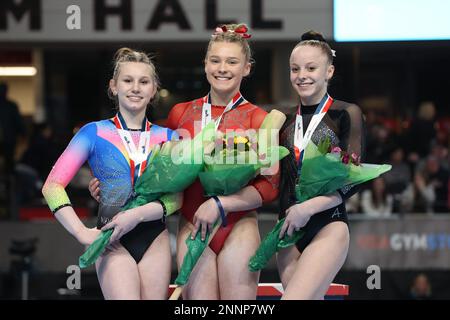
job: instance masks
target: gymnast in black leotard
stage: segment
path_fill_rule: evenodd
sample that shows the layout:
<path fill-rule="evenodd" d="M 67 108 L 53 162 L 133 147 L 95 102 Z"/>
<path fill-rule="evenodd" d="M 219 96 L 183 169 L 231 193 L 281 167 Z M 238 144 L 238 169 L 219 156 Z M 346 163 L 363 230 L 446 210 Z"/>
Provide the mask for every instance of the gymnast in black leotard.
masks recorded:
<path fill-rule="evenodd" d="M 353 187 L 342 189 L 330 195 L 318 196 L 298 204 L 296 202 L 295 190 L 298 174 L 298 155 L 295 151 L 296 147 L 295 130 L 301 130 L 305 133 L 310 128 L 310 123 L 318 123 L 313 132 L 311 139 L 316 145 L 325 138 L 329 138 L 333 146 L 339 146 L 342 150 L 364 156 L 364 122 L 360 108 L 356 105 L 330 98 L 327 92 L 328 83 L 334 72 L 333 59 L 334 53 L 320 34 L 311 31 L 302 35 L 302 41 L 293 49 L 290 59 L 291 82 L 300 99 L 300 104 L 287 113 L 287 120 L 280 134 L 280 144 L 290 149 L 290 155 L 281 161 L 280 204 L 280 219 L 286 217 L 282 232 L 291 235 L 294 230 L 302 229 L 306 234 L 293 246 L 280 250 L 277 256 L 278 267 L 285 291 L 282 299 L 323 299 L 327 289 L 344 262 L 348 251 L 349 235 L 347 216 L 345 209 L 345 200 L 356 192 L 359 187 Z M 311 121 L 314 115 L 320 113 L 324 101 L 329 101 L 329 108 L 321 120 Z"/>
<path fill-rule="evenodd" d="M 360 111 L 358 107 L 343 101 L 335 100 L 334 101 L 324 118 L 312 135 L 312 141 L 317 145 L 326 137 L 330 138 L 332 145 L 338 146 L 343 150 L 348 150 L 350 145 L 355 152 L 357 152 L 364 157 L 363 138 L 361 134 L 363 130 Z M 287 119 L 280 135 L 280 144 L 284 146 L 290 150 L 290 155 L 281 161 L 282 173 L 280 187 L 280 219 L 284 217 L 287 209 L 296 204 L 295 188 L 297 173 L 297 162 L 295 157 L 294 144 L 294 128 L 297 108 L 293 108 L 293 113 L 287 114 Z M 296 243 L 299 253 L 303 251 L 319 231 L 326 225 L 334 221 L 341 221 L 348 224 L 344 201 L 358 191 L 358 185 L 353 187 L 340 189 L 338 192 L 343 200 L 342 203 L 319 213 L 314 214 L 303 228 L 305 235 Z M 319 104 L 308 106 L 302 105 L 303 127 L 307 128 L 314 113 Z M 349 140 L 354 138 L 354 142 Z"/>

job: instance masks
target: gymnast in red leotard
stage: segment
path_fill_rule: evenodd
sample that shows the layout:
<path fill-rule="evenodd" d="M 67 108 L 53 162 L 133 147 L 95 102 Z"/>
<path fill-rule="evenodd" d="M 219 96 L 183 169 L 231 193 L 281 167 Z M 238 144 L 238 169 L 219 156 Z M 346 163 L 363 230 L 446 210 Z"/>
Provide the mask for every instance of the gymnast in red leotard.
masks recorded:
<path fill-rule="evenodd" d="M 269 176 L 258 176 L 248 185 L 235 194 L 218 197 L 225 211 L 229 212 L 226 226 L 219 229 L 201 257 L 189 280 L 183 291 L 183 299 L 256 299 L 257 287 L 260 273 L 251 273 L 247 266 L 249 259 L 258 247 L 260 239 L 255 209 L 266 203 L 273 201 L 278 195 L 278 186 L 279 174 Z M 247 101 L 240 95 L 240 85 L 243 78 L 249 74 L 251 67 L 251 53 L 247 38 L 247 27 L 243 25 L 228 25 L 217 28 L 209 43 L 205 59 L 205 71 L 208 82 L 211 86 L 210 93 L 205 97 L 175 105 L 170 112 L 166 126 L 171 129 L 186 129 L 193 137 L 201 128 L 204 108 L 210 107 L 210 117 L 218 124 L 218 131 L 258 129 L 262 123 L 267 113 L 263 110 Z M 202 186 L 198 180 L 184 191 L 184 201 L 181 211 L 177 241 L 177 262 L 180 267 L 187 250 L 185 241 L 188 236 L 195 236 L 197 232 L 201 232 L 203 238 L 206 233 L 207 226 L 213 224 L 220 216 L 218 205 L 214 199 L 205 197 Z"/>
<path fill-rule="evenodd" d="M 250 272 L 247 267 L 249 260 L 260 244 L 260 237 L 255 209 L 276 199 L 278 195 L 279 172 L 273 175 L 257 176 L 249 185 L 232 195 L 217 197 L 225 211 L 229 213 L 227 217 L 227 225 L 219 229 L 197 263 L 183 291 L 183 299 L 256 299 L 259 272 Z M 205 59 L 205 73 L 211 88 L 207 96 L 189 102 L 179 103 L 172 108 L 166 126 L 171 129 L 188 132 L 191 138 L 201 130 L 204 117 L 209 116 L 209 120 L 217 122 L 219 131 L 259 129 L 267 113 L 244 99 L 240 93 L 241 80 L 250 73 L 252 58 L 248 41 L 247 26 L 242 25 L 228 25 L 217 28 L 209 43 Z M 195 236 L 199 231 L 204 239 L 207 230 L 220 216 L 218 205 L 214 199 L 204 197 L 204 192 L 199 179 L 184 191 L 184 199 L 179 222 L 177 241 L 177 264 L 179 269 L 187 251 L 185 240 L 190 236 Z M 89 188 L 93 197 L 97 198 L 99 194 L 98 181 L 92 179 Z M 182 138 L 183 133 L 179 132 Z"/>

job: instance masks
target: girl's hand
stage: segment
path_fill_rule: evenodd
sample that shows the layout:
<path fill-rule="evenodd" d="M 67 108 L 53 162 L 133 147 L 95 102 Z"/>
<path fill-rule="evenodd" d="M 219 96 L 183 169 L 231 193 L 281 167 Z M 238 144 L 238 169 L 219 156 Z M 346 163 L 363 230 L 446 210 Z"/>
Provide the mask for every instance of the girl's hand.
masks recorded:
<path fill-rule="evenodd" d="M 197 210 L 194 216 L 193 221 L 194 225 L 194 229 L 191 235 L 191 239 L 195 239 L 198 232 L 201 228 L 201 238 L 203 242 L 206 237 L 207 230 L 212 231 L 214 223 L 216 222 L 220 215 L 218 207 L 214 200 L 211 198 L 204 202 Z"/>
<path fill-rule="evenodd" d="M 89 191 L 92 197 L 99 202 L 100 200 L 100 190 L 99 186 L 100 184 L 98 179 L 94 177 L 94 178 L 90 180 L 89 185 Z"/>
<path fill-rule="evenodd" d="M 136 225 L 140 222 L 138 218 L 133 213 L 133 209 L 116 214 L 110 222 L 103 226 L 101 230 L 104 231 L 114 228 L 114 230 L 110 238 L 110 244 L 120 239 L 124 235 L 136 227 Z"/>
<path fill-rule="evenodd" d="M 280 231 L 279 238 L 281 239 L 285 236 L 286 230 L 288 236 L 292 236 L 294 230 L 298 231 L 307 224 L 313 214 L 307 210 L 303 203 L 301 204 L 297 204 L 290 207 L 286 211 L 286 217 L 283 225 Z"/>

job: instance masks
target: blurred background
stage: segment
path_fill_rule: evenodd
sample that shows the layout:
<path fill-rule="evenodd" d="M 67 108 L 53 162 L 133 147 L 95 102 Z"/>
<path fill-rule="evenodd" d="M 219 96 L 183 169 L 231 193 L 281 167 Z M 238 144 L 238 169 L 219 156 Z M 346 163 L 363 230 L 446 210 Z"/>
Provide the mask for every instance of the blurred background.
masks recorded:
<path fill-rule="evenodd" d="M 448 93 L 450 69 L 450 21 L 446 15 L 450 9 L 448 0 L 239 0 L 0 0 L 0 299 L 102 299 L 94 268 L 81 271 L 81 290 L 67 289 L 68 267 L 76 264 L 83 249 L 51 215 L 40 190 L 52 166 L 77 130 L 85 123 L 114 115 L 112 102 L 107 98 L 107 86 L 112 74 L 112 57 L 117 48 L 125 46 L 143 50 L 153 55 L 162 84 L 159 102 L 148 111 L 152 122 L 164 125 L 168 112 L 174 104 L 206 95 L 209 89 L 204 73 L 203 62 L 207 43 L 215 27 L 221 23 L 244 22 L 249 25 L 256 64 L 249 78 L 243 81 L 242 92 L 247 99 L 269 111 L 276 108 L 282 111 L 298 104 L 289 80 L 289 54 L 303 33 L 311 29 L 322 32 L 336 52 L 336 72 L 329 89 L 332 97 L 358 104 L 365 114 L 367 126 L 367 163 L 392 163 L 393 170 L 368 185 L 347 203 L 350 221 L 351 243 L 348 259 L 334 281 L 350 285 L 349 299 L 450 299 L 450 222 L 449 175 L 450 97 Z M 87 226 L 95 226 L 97 203 L 90 197 L 87 186 L 92 174 L 86 165 L 66 189 L 76 210 Z M 271 229 L 277 218 L 277 202 L 260 209 L 260 228 L 262 237 Z M 370 265 L 380 266 L 382 288 L 370 290 L 367 285 Z M 273 260 L 261 276 L 260 282 L 280 282 Z M 169 227 L 174 245 L 177 220 L 176 216 L 169 218 Z M 173 278 L 177 272 L 173 264 Z"/>

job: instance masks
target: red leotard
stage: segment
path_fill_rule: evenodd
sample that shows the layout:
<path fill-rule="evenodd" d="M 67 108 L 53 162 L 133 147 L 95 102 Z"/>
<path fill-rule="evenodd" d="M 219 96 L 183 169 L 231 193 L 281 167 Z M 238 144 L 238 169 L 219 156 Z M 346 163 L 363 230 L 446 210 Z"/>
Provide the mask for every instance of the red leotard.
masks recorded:
<path fill-rule="evenodd" d="M 227 129 L 243 129 L 241 130 L 253 129 L 258 130 L 268 112 L 248 102 L 245 102 L 236 108 L 224 114 L 218 129 L 224 133 Z M 166 126 L 171 129 L 175 130 L 180 128 L 188 130 L 192 137 L 194 136 L 194 123 L 196 129 L 195 134 L 200 131 L 202 113 L 203 99 L 198 99 L 193 101 L 178 104 L 173 107 L 169 114 Z M 193 184 L 184 191 L 184 199 L 181 213 L 186 219 L 192 223 L 195 212 L 202 203 L 208 199 L 204 195 L 204 191 L 198 178 Z M 279 174 L 271 176 L 257 176 L 249 185 L 254 186 L 261 196 L 263 203 L 268 203 L 276 199 L 278 195 Z M 221 226 L 210 243 L 210 248 L 217 254 L 220 252 L 227 237 L 230 233 L 235 223 L 247 213 L 253 210 L 244 211 L 229 213 L 227 217 L 228 224 L 225 228 Z M 213 106 L 211 107 L 212 119 L 216 119 L 223 113 L 225 106 Z"/>

